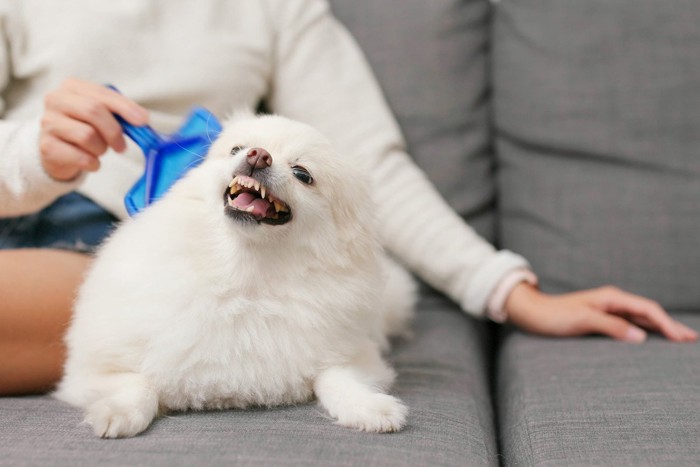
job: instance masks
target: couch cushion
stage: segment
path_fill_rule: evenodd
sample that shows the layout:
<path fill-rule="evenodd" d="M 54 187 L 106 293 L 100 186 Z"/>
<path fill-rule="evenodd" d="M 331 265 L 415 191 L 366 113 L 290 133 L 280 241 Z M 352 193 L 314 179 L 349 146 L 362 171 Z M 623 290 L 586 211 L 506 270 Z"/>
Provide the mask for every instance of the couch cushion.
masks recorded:
<path fill-rule="evenodd" d="M 674 309 L 697 309 L 700 300 L 700 112 L 700 3 L 691 1 L 627 0 L 614 1 L 502 0 L 496 9 L 493 42 L 494 99 L 498 144 L 501 245 L 529 258 L 546 290 L 559 292 L 611 283 L 654 298 Z"/>
<path fill-rule="evenodd" d="M 498 360 L 497 386 L 501 444 L 506 465 L 570 466 L 585 465 L 633 466 L 646 465 L 696 465 L 700 457 L 699 437 L 700 433 L 700 346 L 696 344 L 676 344 L 655 336 L 642 345 L 620 343 L 606 338 L 558 339 L 529 336 L 519 332 L 506 333 Z M 688 312 L 675 317 L 700 330 L 700 314 Z"/>
<path fill-rule="evenodd" d="M 409 152 L 432 180 L 449 203 L 480 233 L 493 240 L 493 216 L 494 196 L 493 163 L 489 137 L 486 76 L 489 5 L 488 0 L 340 0 L 331 0 L 332 10 L 354 35 L 366 54 L 407 139 Z"/>
<path fill-rule="evenodd" d="M 485 347 L 483 323 L 477 323 L 443 299 L 434 297 L 423 300 L 415 327 L 416 335 L 412 341 L 399 344 L 391 355 L 399 374 L 394 392 L 410 406 L 409 424 L 404 431 L 393 434 L 371 434 L 358 432 L 336 425 L 314 404 L 266 410 L 232 411 L 176 414 L 157 420 L 146 433 L 135 438 L 115 441 L 96 439 L 88 427 L 80 424 L 81 416 L 78 410 L 47 397 L 0 398 L 0 465 L 152 465 L 208 465 L 337 465 L 395 466 L 413 465 L 460 466 L 467 465 L 498 465 L 491 406 L 486 382 Z"/>

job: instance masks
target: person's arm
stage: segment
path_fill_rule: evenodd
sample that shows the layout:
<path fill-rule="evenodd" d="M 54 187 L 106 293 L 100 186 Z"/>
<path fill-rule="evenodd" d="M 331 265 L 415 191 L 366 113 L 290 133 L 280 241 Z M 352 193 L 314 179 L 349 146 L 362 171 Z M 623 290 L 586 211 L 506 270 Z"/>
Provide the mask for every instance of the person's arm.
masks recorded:
<path fill-rule="evenodd" d="M 473 315 L 482 315 L 490 292 L 507 271 L 528 265 L 524 258 L 506 251 L 498 252 L 471 229 L 450 209 L 424 174 L 407 155 L 402 135 L 360 50 L 348 33 L 331 15 L 325 2 L 310 0 L 279 1 L 272 20 L 276 21 L 278 36 L 269 105 L 273 111 L 311 124 L 328 136 L 344 156 L 352 159 L 373 179 L 374 196 L 378 206 L 376 216 L 382 242 L 402 262 L 433 286 L 447 294 Z"/>
<path fill-rule="evenodd" d="M 0 119 L 0 218 L 24 214 L 37 210 L 58 196 L 72 189 L 72 185 L 54 181 L 42 169 L 38 151 L 39 119 L 20 122 Z M 10 35 L 8 25 L 10 12 L 4 10 L 0 16 L 0 78 L 0 115 L 4 116 L 6 109 L 6 103 L 3 97 L 11 79 Z"/>
<path fill-rule="evenodd" d="M 16 122 L 0 121 L 0 212 L 0 216 L 14 216 L 33 212 L 47 205 L 59 196 L 75 189 L 81 180 L 83 173 L 99 170 L 99 158 L 110 147 L 119 153 L 125 149 L 126 145 L 122 131 L 112 113 L 117 113 L 136 125 L 146 123 L 148 116 L 145 110 L 123 96 L 101 85 L 74 79 L 67 79 L 56 89 L 48 93 L 44 99 L 44 110 L 40 119 L 29 122 Z"/>
<path fill-rule="evenodd" d="M 373 179 L 379 232 L 383 244 L 405 264 L 427 282 L 459 303 L 464 310 L 476 316 L 485 316 L 489 305 L 502 308 L 488 311 L 491 318 L 497 314 L 530 332 L 563 336 L 597 333 L 606 334 L 622 340 L 639 341 L 644 335 L 635 324 L 658 331 L 674 341 L 691 341 L 697 339 L 696 333 L 672 319 L 654 302 L 610 287 L 556 296 L 544 295 L 526 280 L 507 283 L 512 274 L 528 268 L 525 258 L 507 251 L 498 251 L 479 236 L 452 211 L 408 155 L 399 129 L 359 48 L 349 34 L 331 15 L 327 4 L 321 0 L 275 0 L 270 14 L 277 36 L 269 105 L 273 111 L 311 124 L 330 137 L 343 155 L 353 159 Z M 501 294 L 500 304 L 493 305 L 494 294 Z"/>
<path fill-rule="evenodd" d="M 57 89 L 46 95 L 44 113 L 26 121 L 9 120 L 5 118 L 7 111 L 5 99 L 0 98 L 0 217 L 11 217 L 35 212 L 49 204 L 58 197 L 75 189 L 81 181 L 83 172 L 96 170 L 99 166 L 98 158 L 110 147 L 118 151 L 124 150 L 125 145 L 121 130 L 111 113 L 116 112 L 134 124 L 144 124 L 148 118 L 145 110 L 123 97 L 97 84 L 68 79 Z M 0 96 L 4 95 L 12 84 L 11 51 L 16 47 L 12 32 L 19 28 L 8 26 L 14 21 L 19 21 L 19 15 L 14 15 L 11 9 L 0 12 Z"/>

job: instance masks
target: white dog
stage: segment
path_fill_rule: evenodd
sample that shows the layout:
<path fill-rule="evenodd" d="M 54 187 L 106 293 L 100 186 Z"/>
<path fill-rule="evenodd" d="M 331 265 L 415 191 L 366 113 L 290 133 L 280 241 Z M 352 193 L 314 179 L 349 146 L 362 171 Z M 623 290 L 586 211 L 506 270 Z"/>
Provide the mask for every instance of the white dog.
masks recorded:
<path fill-rule="evenodd" d="M 407 410 L 400 400 L 385 393 L 395 374 L 380 356 L 388 333 L 402 331 L 413 305 L 413 285 L 408 275 L 386 259 L 373 232 L 373 210 L 367 180 L 369 176 L 335 154 L 329 142 L 308 126 L 276 116 L 235 116 L 211 149 L 205 161 L 175 185 L 165 197 L 120 227 L 101 249 L 79 293 L 72 324 L 67 335 L 68 359 L 56 397 L 85 409 L 85 418 L 99 437 L 131 437 L 145 430 L 158 414 L 168 410 L 239 408 L 301 403 L 315 398 L 341 425 L 374 432 L 396 431 L 404 427 Z"/>

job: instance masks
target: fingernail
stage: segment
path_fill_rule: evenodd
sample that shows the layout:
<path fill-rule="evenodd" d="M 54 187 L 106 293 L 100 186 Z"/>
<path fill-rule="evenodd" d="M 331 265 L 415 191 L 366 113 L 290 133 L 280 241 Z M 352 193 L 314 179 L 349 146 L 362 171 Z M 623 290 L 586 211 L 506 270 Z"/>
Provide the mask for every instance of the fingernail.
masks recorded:
<path fill-rule="evenodd" d="M 646 332 L 637 327 L 629 326 L 625 340 L 628 342 L 637 343 L 641 343 L 645 341 L 647 336 Z"/>

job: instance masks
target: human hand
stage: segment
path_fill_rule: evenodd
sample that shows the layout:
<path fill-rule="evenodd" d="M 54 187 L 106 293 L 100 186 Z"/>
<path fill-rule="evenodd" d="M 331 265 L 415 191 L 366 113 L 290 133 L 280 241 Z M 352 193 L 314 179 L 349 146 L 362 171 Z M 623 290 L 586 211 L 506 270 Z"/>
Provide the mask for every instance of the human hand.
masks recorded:
<path fill-rule="evenodd" d="M 134 125 L 145 125 L 148 120 L 148 112 L 142 107 L 117 92 L 99 84 L 73 79 L 67 79 L 56 89 L 45 96 L 44 103 L 45 107 L 41 122 L 39 146 L 43 168 L 54 179 L 64 181 L 72 180 L 83 171 L 97 171 L 100 166 L 99 157 L 105 153 L 109 147 L 118 152 L 122 152 L 127 148 L 121 127 L 113 115 L 115 113 Z"/>
<path fill-rule="evenodd" d="M 510 322 L 531 333 L 554 336 L 575 336 L 589 334 L 604 334 L 621 341 L 639 343 L 645 340 L 647 335 L 644 329 L 660 333 L 670 340 L 677 342 L 695 342 L 698 338 L 698 333 L 681 323 L 672 319 L 660 305 L 653 301 L 610 286 L 560 295 L 548 295 L 541 292 L 531 285 L 523 282 L 514 287 L 507 299 L 505 305 Z"/>

